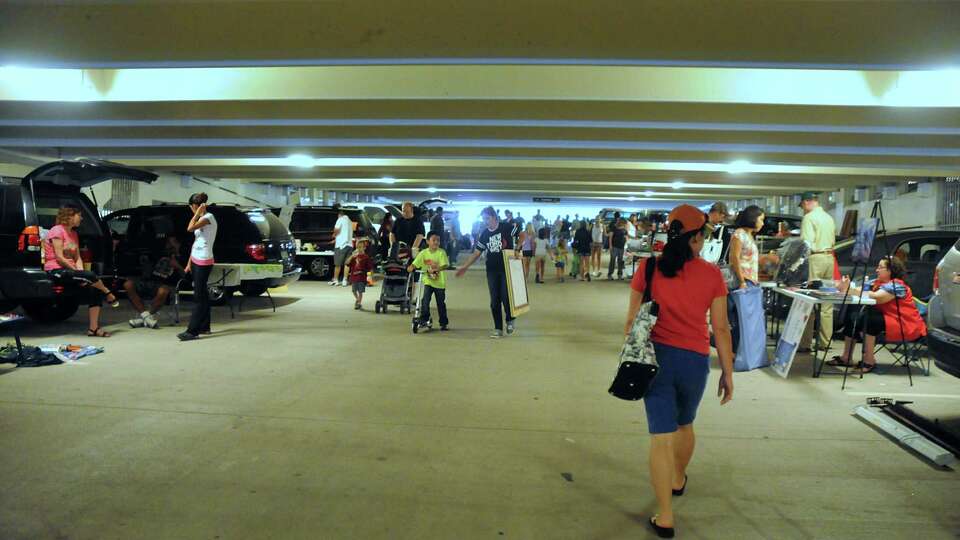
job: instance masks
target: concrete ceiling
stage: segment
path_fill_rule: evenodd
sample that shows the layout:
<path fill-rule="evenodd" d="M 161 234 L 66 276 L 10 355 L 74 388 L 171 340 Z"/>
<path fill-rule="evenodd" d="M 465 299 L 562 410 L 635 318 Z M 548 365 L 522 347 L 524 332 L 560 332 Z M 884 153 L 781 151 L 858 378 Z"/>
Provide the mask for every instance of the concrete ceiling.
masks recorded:
<path fill-rule="evenodd" d="M 633 198 L 653 201 L 737 199 L 960 174 L 960 4 L 954 2 L 636 1 L 424 1 L 413 3 L 369 2 L 317 2 L 0 2 L 0 91 L 0 161 L 67 156 L 102 157 L 157 170 L 407 197 L 431 189 L 451 198 L 523 200 L 533 195 L 594 202 Z M 311 155 L 310 168 L 296 167 L 287 155 Z"/>

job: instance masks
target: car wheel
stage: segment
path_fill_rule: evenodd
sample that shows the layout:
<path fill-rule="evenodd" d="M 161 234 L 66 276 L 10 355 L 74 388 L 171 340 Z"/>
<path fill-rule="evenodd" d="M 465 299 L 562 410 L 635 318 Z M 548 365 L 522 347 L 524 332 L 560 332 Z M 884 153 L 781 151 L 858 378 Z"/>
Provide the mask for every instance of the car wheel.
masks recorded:
<path fill-rule="evenodd" d="M 230 299 L 236 291 L 237 289 L 233 287 L 225 287 L 217 285 L 208 286 L 208 291 L 210 303 L 217 306 L 225 305 Z"/>
<path fill-rule="evenodd" d="M 378 300 L 375 304 L 375 313 L 379 314 L 381 311 L 381 302 L 379 301 Z"/>
<path fill-rule="evenodd" d="M 23 306 L 24 310 L 29 317 L 37 322 L 50 323 L 60 322 L 68 319 L 75 314 L 79 306 L 78 300 L 71 298 L 56 298 L 58 299 L 27 301 L 23 302 Z"/>
<path fill-rule="evenodd" d="M 317 279 L 325 279 L 330 275 L 331 269 L 330 263 L 326 257 L 314 257 L 308 266 L 308 271 L 310 275 Z"/>
<path fill-rule="evenodd" d="M 244 296 L 251 297 L 258 297 L 264 294 L 267 289 L 267 285 L 255 284 L 242 284 L 239 290 Z"/>
<path fill-rule="evenodd" d="M 0 313 L 5 313 L 13 311 L 19 304 L 15 302 L 8 300 L 0 300 Z"/>

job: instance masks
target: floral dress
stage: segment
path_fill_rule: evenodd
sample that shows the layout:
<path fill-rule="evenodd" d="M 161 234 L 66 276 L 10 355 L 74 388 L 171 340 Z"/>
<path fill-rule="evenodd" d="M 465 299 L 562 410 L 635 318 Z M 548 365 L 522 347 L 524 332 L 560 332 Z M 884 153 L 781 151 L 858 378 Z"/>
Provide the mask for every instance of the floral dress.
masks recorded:
<path fill-rule="evenodd" d="M 733 237 L 738 238 L 741 246 L 739 254 L 730 254 L 737 256 L 742 275 L 744 279 L 757 283 L 759 282 L 758 276 L 759 272 L 759 255 L 757 246 L 753 236 L 744 229 L 740 228 L 734 232 Z"/>

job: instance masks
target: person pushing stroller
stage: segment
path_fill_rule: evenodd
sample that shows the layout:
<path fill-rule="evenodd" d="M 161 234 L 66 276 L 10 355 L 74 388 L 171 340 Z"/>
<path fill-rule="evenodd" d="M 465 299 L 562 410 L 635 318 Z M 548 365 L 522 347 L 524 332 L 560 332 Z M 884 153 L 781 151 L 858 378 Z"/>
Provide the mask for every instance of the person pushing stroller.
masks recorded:
<path fill-rule="evenodd" d="M 419 252 L 417 256 L 408 267 L 408 273 L 416 269 L 423 271 L 423 296 L 420 306 L 420 326 L 427 326 L 430 319 L 430 308 L 431 298 L 435 296 L 437 301 L 437 309 L 439 317 L 440 331 L 447 331 L 449 325 L 445 301 L 445 292 L 446 278 L 443 271 L 450 266 L 446 252 L 439 247 L 440 237 L 436 231 L 430 231 L 427 236 L 427 249 Z"/>

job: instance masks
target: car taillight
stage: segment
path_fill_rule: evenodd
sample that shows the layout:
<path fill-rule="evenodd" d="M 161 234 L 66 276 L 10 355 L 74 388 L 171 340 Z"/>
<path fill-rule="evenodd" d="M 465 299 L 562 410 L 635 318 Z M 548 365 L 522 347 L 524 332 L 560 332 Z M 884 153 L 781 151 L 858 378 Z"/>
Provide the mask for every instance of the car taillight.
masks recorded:
<path fill-rule="evenodd" d="M 28 226 L 23 229 L 18 240 L 18 251 L 21 252 L 31 251 L 33 252 L 40 251 L 40 246 L 41 242 L 40 235 L 40 231 L 38 226 Z"/>
<path fill-rule="evenodd" d="M 250 244 L 245 247 L 245 251 L 249 256 L 255 260 L 260 261 L 266 261 L 266 246 L 262 243 L 257 244 Z"/>

